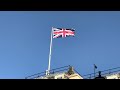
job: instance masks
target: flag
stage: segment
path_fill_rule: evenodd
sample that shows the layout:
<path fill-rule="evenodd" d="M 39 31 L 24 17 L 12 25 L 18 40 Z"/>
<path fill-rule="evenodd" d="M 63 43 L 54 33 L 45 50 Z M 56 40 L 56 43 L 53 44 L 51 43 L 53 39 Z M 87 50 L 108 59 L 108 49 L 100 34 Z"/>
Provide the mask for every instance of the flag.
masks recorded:
<path fill-rule="evenodd" d="M 97 69 L 97 67 L 94 63 L 94 68 Z"/>
<path fill-rule="evenodd" d="M 62 38 L 70 36 L 75 36 L 75 30 L 73 29 L 61 28 L 52 28 L 53 32 L 53 38 L 58 38 L 62 37 Z"/>

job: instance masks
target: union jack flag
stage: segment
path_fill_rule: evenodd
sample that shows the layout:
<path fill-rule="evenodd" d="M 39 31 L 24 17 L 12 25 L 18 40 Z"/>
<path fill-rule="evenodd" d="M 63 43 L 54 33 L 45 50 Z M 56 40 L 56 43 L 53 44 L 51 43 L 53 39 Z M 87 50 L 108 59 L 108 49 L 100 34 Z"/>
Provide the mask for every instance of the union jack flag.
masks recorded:
<path fill-rule="evenodd" d="M 75 36 L 75 30 L 73 29 L 61 28 L 52 28 L 53 32 L 53 38 L 58 38 L 62 37 L 62 38 L 70 36 Z"/>

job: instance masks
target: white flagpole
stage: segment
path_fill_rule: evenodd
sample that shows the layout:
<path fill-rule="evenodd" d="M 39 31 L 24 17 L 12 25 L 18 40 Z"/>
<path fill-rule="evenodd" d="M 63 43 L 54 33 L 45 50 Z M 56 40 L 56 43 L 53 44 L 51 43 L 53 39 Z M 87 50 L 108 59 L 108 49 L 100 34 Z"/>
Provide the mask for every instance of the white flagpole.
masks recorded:
<path fill-rule="evenodd" d="M 50 71 L 49 73 L 50 69 L 51 57 L 52 45 L 52 40 L 53 36 L 52 38 L 53 30 L 53 26 L 52 28 L 51 35 L 50 48 L 49 57 L 48 70 L 47 75 L 49 75 Z"/>

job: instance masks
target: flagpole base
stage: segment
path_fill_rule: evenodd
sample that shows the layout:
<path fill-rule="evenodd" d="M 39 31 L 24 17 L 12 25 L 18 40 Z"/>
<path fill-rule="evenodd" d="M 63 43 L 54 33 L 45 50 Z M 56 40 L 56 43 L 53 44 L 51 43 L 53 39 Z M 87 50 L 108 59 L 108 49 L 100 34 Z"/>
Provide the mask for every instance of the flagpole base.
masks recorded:
<path fill-rule="evenodd" d="M 49 70 L 46 70 L 46 75 L 49 75 Z"/>

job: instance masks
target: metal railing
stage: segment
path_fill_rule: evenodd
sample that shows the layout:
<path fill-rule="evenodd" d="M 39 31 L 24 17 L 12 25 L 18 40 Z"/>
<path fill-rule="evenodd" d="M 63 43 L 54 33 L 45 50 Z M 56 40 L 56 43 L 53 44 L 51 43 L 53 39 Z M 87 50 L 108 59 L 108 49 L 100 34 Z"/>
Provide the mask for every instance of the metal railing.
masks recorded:
<path fill-rule="evenodd" d="M 101 72 L 102 77 L 103 76 L 112 75 L 110 74 L 120 73 L 120 67 L 116 67 L 116 68 L 109 69 L 102 71 Z M 52 69 L 49 71 L 49 75 L 57 73 L 66 72 L 68 71 L 71 66 L 69 64 L 68 66 L 60 67 L 61 68 Z M 94 73 L 92 73 L 85 75 L 81 75 L 74 69 L 75 72 L 79 74 L 83 79 L 93 79 L 100 74 L 98 73 L 100 72 L 96 72 L 95 75 L 95 76 L 94 78 Z M 44 72 L 39 73 L 29 76 L 25 77 L 25 79 L 34 79 L 40 77 L 46 76 L 46 71 Z"/>
<path fill-rule="evenodd" d="M 101 70 L 101 75 L 105 77 L 105 76 L 117 73 L 120 73 L 120 67 L 116 67 L 116 68 L 109 69 L 102 71 Z M 92 74 L 83 75 L 82 77 L 85 79 L 94 79 L 95 77 L 94 78 L 94 73 L 90 73 Z M 98 76 L 99 74 L 99 72 L 97 72 L 96 71 L 95 76 Z"/>
<path fill-rule="evenodd" d="M 69 69 L 70 65 L 62 67 L 59 68 L 53 69 L 52 68 L 49 72 L 49 74 L 52 74 L 56 73 L 60 72 L 58 73 L 63 72 L 70 70 Z M 25 77 L 25 79 L 34 79 L 39 77 L 46 76 L 46 72 L 47 71 L 43 72 L 32 75 Z"/>

